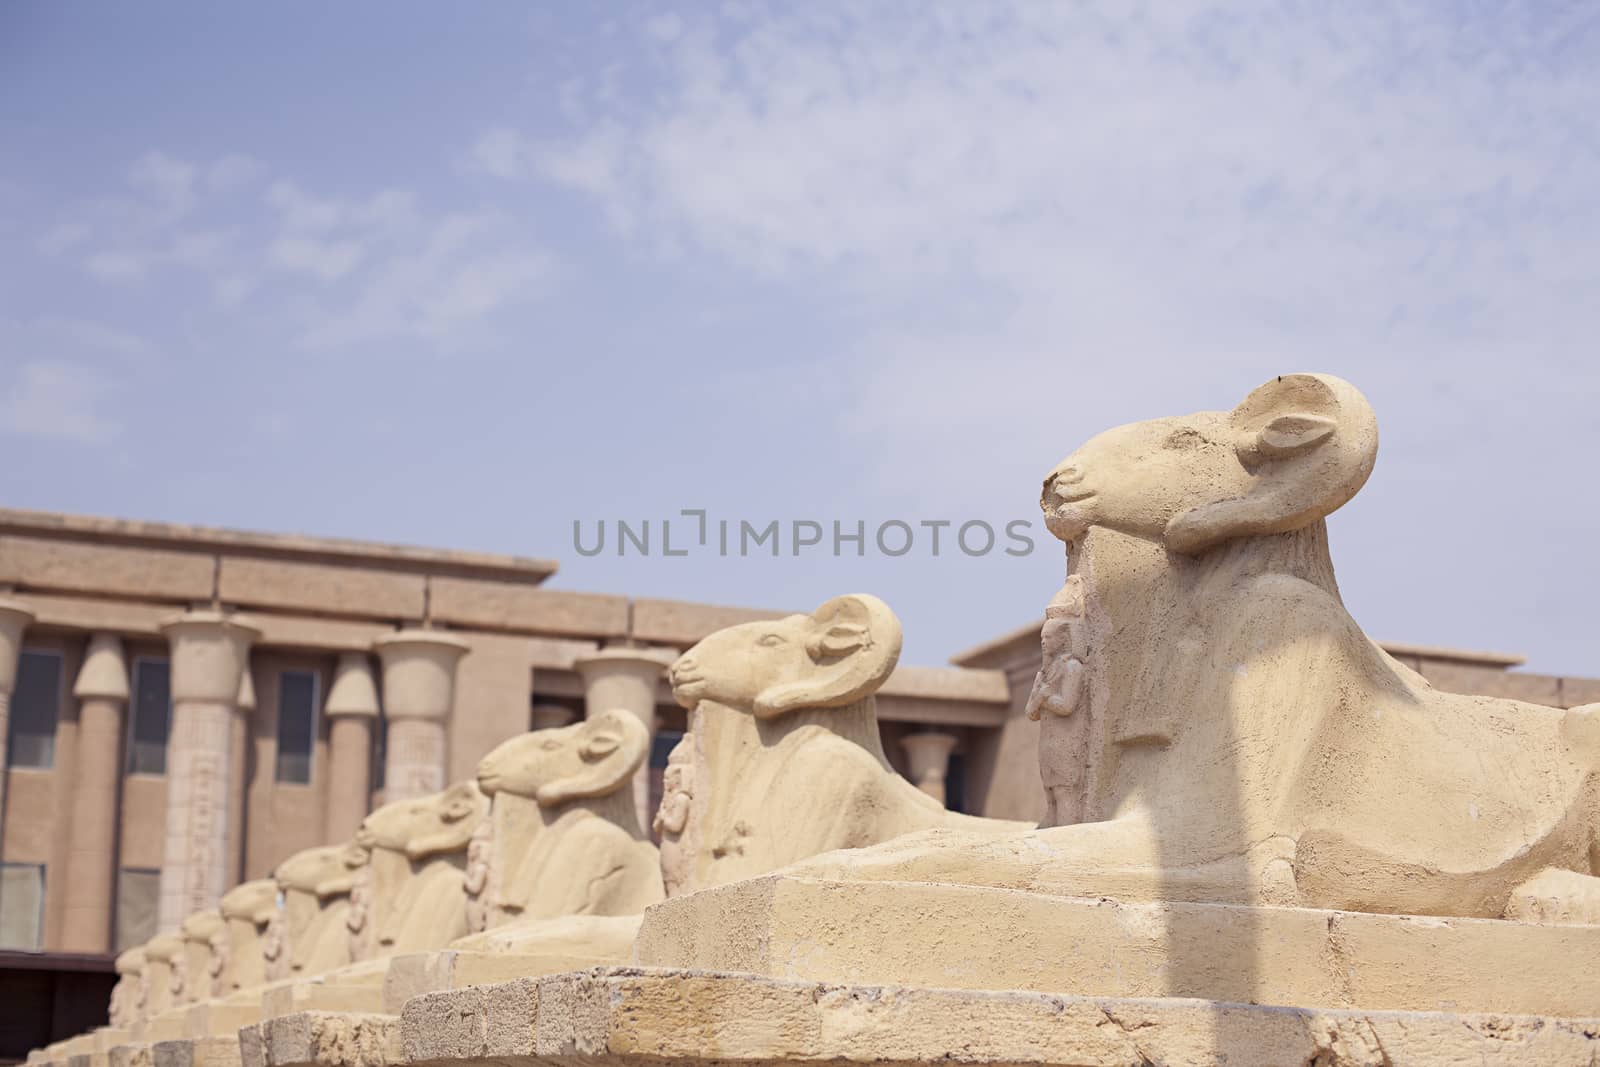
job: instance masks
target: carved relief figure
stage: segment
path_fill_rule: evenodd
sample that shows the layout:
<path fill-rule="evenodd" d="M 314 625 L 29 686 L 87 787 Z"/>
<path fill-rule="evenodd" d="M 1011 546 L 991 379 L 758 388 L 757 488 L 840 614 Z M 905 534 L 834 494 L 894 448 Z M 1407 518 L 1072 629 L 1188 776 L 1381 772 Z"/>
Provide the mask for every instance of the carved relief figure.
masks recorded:
<path fill-rule="evenodd" d="M 479 763 L 478 785 L 493 798 L 493 872 L 487 918 L 488 929 L 518 920 L 527 921 L 574 915 L 620 916 L 637 914 L 663 898 L 658 852 L 640 828 L 630 788 L 633 776 L 648 754 L 648 732 L 635 716 L 616 709 L 566 727 L 530 732 L 504 742 Z"/>
<path fill-rule="evenodd" d="M 893 771 L 881 747 L 873 695 L 895 668 L 901 645 L 901 628 L 890 608 L 876 597 L 860 594 L 834 597 L 811 614 L 737 625 L 712 633 L 682 656 L 668 672 L 675 696 L 689 712 L 690 729 L 668 760 L 672 778 L 657 821 L 662 834 L 662 870 L 669 896 L 766 873 L 818 852 L 873 844 L 912 830 L 954 825 L 985 833 L 1019 825 L 953 814 Z"/>
<path fill-rule="evenodd" d="M 1045 661 L 1031 705 L 1041 717 L 1041 768 L 1051 807 L 1043 829 L 1019 837 L 986 840 L 947 832 L 920 834 L 862 853 L 824 857 L 798 869 L 844 877 L 970 882 L 1069 894 L 1293 905 L 1437 915 L 1600 921 L 1597 778 L 1600 755 L 1600 705 L 1566 711 L 1508 700 L 1441 693 L 1371 643 L 1346 611 L 1335 583 L 1324 518 L 1355 495 L 1373 469 L 1378 441 L 1375 415 L 1359 392 L 1338 378 L 1303 373 L 1269 380 L 1234 409 L 1132 424 L 1099 435 L 1051 470 L 1041 501 L 1049 527 L 1068 546 L 1069 578 L 1043 634 Z"/>
<path fill-rule="evenodd" d="M 490 920 L 493 841 L 495 818 L 495 807 L 491 797 L 491 816 L 480 824 L 468 845 L 464 884 L 466 894 L 467 926 L 469 933 L 478 933 L 488 928 Z"/>
<path fill-rule="evenodd" d="M 465 874 L 467 846 L 488 812 L 489 802 L 475 782 L 461 782 L 440 793 L 388 804 L 369 815 L 362 823 L 356 841 L 371 854 L 365 868 L 370 878 L 361 889 L 360 918 L 352 901 L 351 916 L 356 939 L 367 935 L 369 926 L 373 939 L 370 958 L 441 947 L 467 933 Z M 353 954 L 359 941 L 352 941 Z"/>

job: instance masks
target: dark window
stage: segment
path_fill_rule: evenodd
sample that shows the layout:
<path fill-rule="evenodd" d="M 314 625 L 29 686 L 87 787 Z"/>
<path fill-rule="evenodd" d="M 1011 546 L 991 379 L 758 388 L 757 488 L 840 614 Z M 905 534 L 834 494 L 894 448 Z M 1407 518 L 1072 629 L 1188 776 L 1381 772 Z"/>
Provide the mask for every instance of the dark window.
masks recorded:
<path fill-rule="evenodd" d="M 132 705 L 128 754 L 128 773 L 163 775 L 166 769 L 166 753 L 171 713 L 170 682 L 170 661 L 159 658 L 137 658 L 134 663 Z"/>
<path fill-rule="evenodd" d="M 947 769 L 945 786 L 946 790 L 946 805 L 949 810 L 956 812 L 966 812 L 964 760 L 960 753 L 954 753 L 950 756 Z"/>
<path fill-rule="evenodd" d="M 38 951 L 42 946 L 45 876 L 45 866 L 32 864 L 0 863 L 0 948 L 31 951 Z"/>
<path fill-rule="evenodd" d="M 156 869 L 123 868 L 118 872 L 115 945 L 118 952 L 144 943 L 157 933 L 158 902 L 160 875 Z"/>
<path fill-rule="evenodd" d="M 386 781 L 387 720 L 381 709 L 373 727 L 371 751 L 372 759 L 370 770 L 370 779 L 372 792 L 381 797 Z"/>
<path fill-rule="evenodd" d="M 61 688 L 62 658 L 57 652 L 24 651 L 20 655 L 11 707 L 7 762 L 11 767 L 52 768 Z"/>
<path fill-rule="evenodd" d="M 318 680 L 315 673 L 304 671 L 282 671 L 279 676 L 277 731 L 276 782 L 307 784 L 311 781 L 312 753 L 315 739 Z"/>

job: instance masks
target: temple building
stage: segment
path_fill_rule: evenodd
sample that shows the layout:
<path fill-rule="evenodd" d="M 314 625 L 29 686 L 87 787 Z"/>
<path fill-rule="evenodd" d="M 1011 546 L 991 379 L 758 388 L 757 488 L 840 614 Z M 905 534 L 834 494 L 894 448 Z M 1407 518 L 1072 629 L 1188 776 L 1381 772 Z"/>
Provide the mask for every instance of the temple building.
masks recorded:
<path fill-rule="evenodd" d="M 265 877 L 287 856 L 316 845 L 347 840 L 372 807 L 472 777 L 479 758 L 508 737 L 618 707 L 637 715 L 653 735 L 651 757 L 633 792 L 645 824 L 660 795 L 662 767 L 686 723 L 663 677 L 676 655 L 715 629 L 777 612 L 546 589 L 555 561 L 0 509 L 0 995 L 38 1018 L 105 999 L 80 993 L 87 974 L 109 986 L 111 955 L 177 925 L 242 881 Z M 951 667 L 899 666 L 876 697 L 884 748 L 899 772 L 953 808 L 997 818 L 1036 819 L 1043 808 L 1034 725 L 1022 711 L 1041 658 L 1037 621 L 956 656 Z M 1510 697 L 1562 707 L 1600 701 L 1600 680 L 1523 673 L 1519 657 L 1389 644 L 1386 651 L 1442 689 Z M 59 1018 L 51 1030 L 72 1033 L 95 1021 Z"/>

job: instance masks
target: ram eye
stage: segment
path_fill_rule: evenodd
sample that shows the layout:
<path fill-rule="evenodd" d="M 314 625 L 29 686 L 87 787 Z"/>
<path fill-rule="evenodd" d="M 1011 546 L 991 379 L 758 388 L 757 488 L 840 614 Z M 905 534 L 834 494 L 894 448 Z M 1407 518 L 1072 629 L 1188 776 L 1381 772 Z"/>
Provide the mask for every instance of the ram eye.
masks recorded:
<path fill-rule="evenodd" d="M 777 634 L 766 634 L 757 641 L 759 645 L 767 647 L 774 647 L 786 643 L 784 638 Z"/>
<path fill-rule="evenodd" d="M 1183 427 L 1172 432 L 1163 443 L 1163 447 L 1167 449 L 1186 450 L 1198 448 L 1208 443 L 1203 434 L 1193 428 Z"/>
<path fill-rule="evenodd" d="M 560 747 L 560 742 L 553 739 L 548 739 L 543 741 L 541 747 L 547 751 L 552 751 Z"/>

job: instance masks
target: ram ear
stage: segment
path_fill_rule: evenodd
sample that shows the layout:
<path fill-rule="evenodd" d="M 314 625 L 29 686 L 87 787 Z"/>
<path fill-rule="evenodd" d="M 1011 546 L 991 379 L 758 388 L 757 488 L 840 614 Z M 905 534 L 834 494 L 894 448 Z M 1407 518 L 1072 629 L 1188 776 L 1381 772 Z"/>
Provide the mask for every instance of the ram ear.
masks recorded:
<path fill-rule="evenodd" d="M 757 696 L 753 710 L 758 718 L 773 718 L 797 709 L 836 707 L 857 701 L 878 690 L 897 664 L 902 642 L 901 624 L 885 602 L 868 594 L 852 594 L 831 599 L 814 611 L 806 644 L 807 664 L 800 679 L 771 686 Z"/>
<path fill-rule="evenodd" d="M 1249 475 L 1244 493 L 1225 499 L 1209 501 L 1179 513 L 1167 525 L 1163 542 L 1172 551 L 1193 555 L 1233 538 L 1286 532 L 1302 528 L 1327 516 L 1354 496 L 1364 484 L 1375 463 L 1378 441 L 1376 418 L 1369 403 L 1351 384 L 1335 377 L 1311 374 L 1283 375 L 1257 388 L 1228 417 L 1239 458 Z"/>
<path fill-rule="evenodd" d="M 436 832 L 418 835 L 406 843 L 405 852 L 409 859 L 416 860 L 432 855 L 464 850 L 478 824 L 488 810 L 488 800 L 474 781 L 458 782 L 442 793 L 430 798 L 436 809 L 442 828 Z"/>
<path fill-rule="evenodd" d="M 631 781 L 635 771 L 644 761 L 649 745 L 648 730 L 636 716 L 625 710 L 611 709 L 566 729 L 575 731 L 567 743 L 574 747 L 576 758 L 573 772 L 543 785 L 537 790 L 535 799 L 542 808 L 549 808 L 571 800 L 601 796 L 615 792 Z"/>

